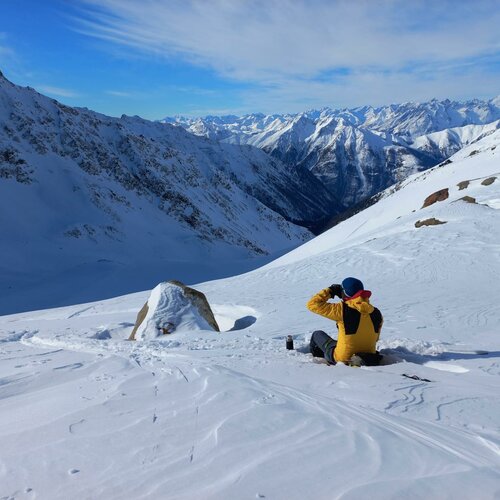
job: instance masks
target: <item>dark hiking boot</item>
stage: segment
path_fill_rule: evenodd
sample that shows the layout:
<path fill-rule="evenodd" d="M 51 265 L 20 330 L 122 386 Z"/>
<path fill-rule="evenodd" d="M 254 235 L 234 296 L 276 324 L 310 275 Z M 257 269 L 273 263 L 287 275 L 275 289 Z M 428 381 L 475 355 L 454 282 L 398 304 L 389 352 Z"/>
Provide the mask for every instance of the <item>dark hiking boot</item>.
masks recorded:
<path fill-rule="evenodd" d="M 359 353 L 352 355 L 348 363 L 350 366 L 354 366 L 358 367 L 363 366 L 379 366 L 383 358 L 384 357 L 377 352 L 375 353 L 366 353 L 362 352 L 364 353 Z"/>

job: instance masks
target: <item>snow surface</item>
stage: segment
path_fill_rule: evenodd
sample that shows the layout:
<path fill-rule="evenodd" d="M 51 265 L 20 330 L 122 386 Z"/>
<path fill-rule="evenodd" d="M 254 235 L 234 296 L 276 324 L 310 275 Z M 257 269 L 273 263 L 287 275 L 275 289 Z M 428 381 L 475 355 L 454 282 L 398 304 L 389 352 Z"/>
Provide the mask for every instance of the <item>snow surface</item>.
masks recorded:
<path fill-rule="evenodd" d="M 451 163 L 414 176 L 390 191 L 376 204 L 265 267 L 240 276 L 200 284 L 198 288 L 205 293 L 224 332 L 183 332 L 155 341 L 126 342 L 137 313 L 147 299 L 148 291 L 94 303 L 0 317 L 0 498 L 283 499 L 344 499 L 369 497 L 373 499 L 500 499 L 500 309 L 497 298 L 500 290 L 500 134 L 499 130 L 454 156 Z M 333 335 L 335 324 L 306 310 L 305 303 L 315 292 L 349 275 L 358 276 L 373 293 L 373 303 L 382 310 L 385 320 L 379 347 L 393 363 L 367 369 L 316 364 L 306 350 L 310 332 L 321 327 Z M 423 200 L 430 194 L 448 186 L 451 197 L 422 210 Z M 443 225 L 415 228 L 415 221 L 433 217 L 444 221 Z M 294 336 L 296 351 L 285 351 L 286 335 Z M 456 183 L 470 179 L 469 187 L 459 191 Z M 476 198 L 476 205 L 458 199 L 465 195 Z M 431 382 L 406 378 L 401 374 L 421 376 Z M 498 176 L 492 184 L 482 185 L 483 178 Z"/>

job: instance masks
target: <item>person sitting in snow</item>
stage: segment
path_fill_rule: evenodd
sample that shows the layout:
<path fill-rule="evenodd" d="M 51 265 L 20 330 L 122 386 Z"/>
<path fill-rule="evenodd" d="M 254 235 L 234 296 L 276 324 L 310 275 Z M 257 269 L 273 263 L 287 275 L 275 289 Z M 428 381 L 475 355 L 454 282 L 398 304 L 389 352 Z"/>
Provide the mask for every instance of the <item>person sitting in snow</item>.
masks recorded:
<path fill-rule="evenodd" d="M 337 322 L 338 334 L 338 340 L 336 341 L 321 330 L 313 332 L 310 343 L 311 354 L 316 357 L 323 357 L 330 363 L 343 362 L 349 364 L 379 364 L 381 357 L 376 350 L 376 345 L 381 331 L 383 320 L 381 312 L 369 302 L 371 292 L 364 289 L 364 285 L 359 279 L 348 277 L 342 281 L 342 284 L 335 284 L 322 290 L 311 298 L 307 304 L 307 308 L 312 312 L 323 316 Z M 340 298 L 341 302 L 331 303 L 327 301 L 336 297 Z"/>

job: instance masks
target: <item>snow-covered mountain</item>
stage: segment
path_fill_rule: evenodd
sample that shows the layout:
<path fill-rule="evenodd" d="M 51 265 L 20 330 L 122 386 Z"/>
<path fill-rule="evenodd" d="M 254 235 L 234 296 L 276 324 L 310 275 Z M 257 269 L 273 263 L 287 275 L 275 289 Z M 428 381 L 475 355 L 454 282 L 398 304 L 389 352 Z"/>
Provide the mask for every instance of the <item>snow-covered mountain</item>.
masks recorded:
<path fill-rule="evenodd" d="M 0 255 L 0 287 L 3 296 L 0 313 L 26 307 L 35 308 L 96 298 L 96 290 L 104 297 L 152 286 L 159 270 L 167 279 L 174 271 L 181 280 L 190 281 L 237 273 L 257 265 L 248 258 L 286 251 L 313 236 L 305 227 L 337 211 L 340 206 L 333 197 L 307 169 L 291 169 L 255 147 L 223 144 L 188 133 L 181 128 L 133 117 L 112 118 L 84 109 L 70 108 L 31 89 L 16 86 L 0 75 L 0 229 L 2 236 Z M 68 281 L 74 285 L 68 296 Z"/>
<path fill-rule="evenodd" d="M 439 163 L 488 131 L 492 126 L 497 128 L 500 117 L 500 97 L 487 101 L 474 100 L 463 103 L 446 100 L 442 101 L 433 100 L 426 103 L 408 103 L 375 108 L 368 106 L 354 109 L 334 110 L 328 108 L 291 115 L 272 115 L 254 114 L 241 117 L 232 116 L 191 119 L 179 117 L 169 118 L 162 121 L 178 124 L 198 135 L 229 143 L 250 144 L 261 148 L 289 165 L 304 167 L 312 172 L 347 206 L 354 204 L 409 176 Z M 486 124 L 487 130 L 481 129 Z"/>
<path fill-rule="evenodd" d="M 149 291 L 100 302 L 0 318 L 0 493 L 8 498 L 135 498 L 216 499 L 271 498 L 292 500 L 340 498 L 474 500 L 478 498 L 493 500 L 500 497 L 500 353 L 498 340 L 500 277 L 500 134 L 498 129 L 453 156 L 449 162 L 415 175 L 384 192 L 377 203 L 261 269 L 243 275 L 198 285 L 210 302 L 223 333 L 184 331 L 155 341 L 125 342 Z M 312 331 L 320 328 L 335 336 L 335 323 L 307 311 L 305 303 L 317 291 L 352 274 L 362 279 L 385 318 L 379 348 L 393 364 L 359 369 L 314 363 L 305 346 Z M 286 335 L 293 335 L 297 351 L 285 350 Z"/>

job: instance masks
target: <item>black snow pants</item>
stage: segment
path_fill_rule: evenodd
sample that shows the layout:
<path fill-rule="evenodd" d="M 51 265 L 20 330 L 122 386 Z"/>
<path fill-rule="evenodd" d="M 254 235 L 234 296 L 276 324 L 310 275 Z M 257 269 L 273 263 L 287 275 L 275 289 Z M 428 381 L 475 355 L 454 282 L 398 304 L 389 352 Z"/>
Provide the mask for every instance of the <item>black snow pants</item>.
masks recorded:
<path fill-rule="evenodd" d="M 334 350 L 337 344 L 337 341 L 327 335 L 324 331 L 319 330 L 313 332 L 310 342 L 310 351 L 314 357 L 322 357 L 326 359 L 329 363 L 334 364 L 337 362 L 334 359 Z"/>

